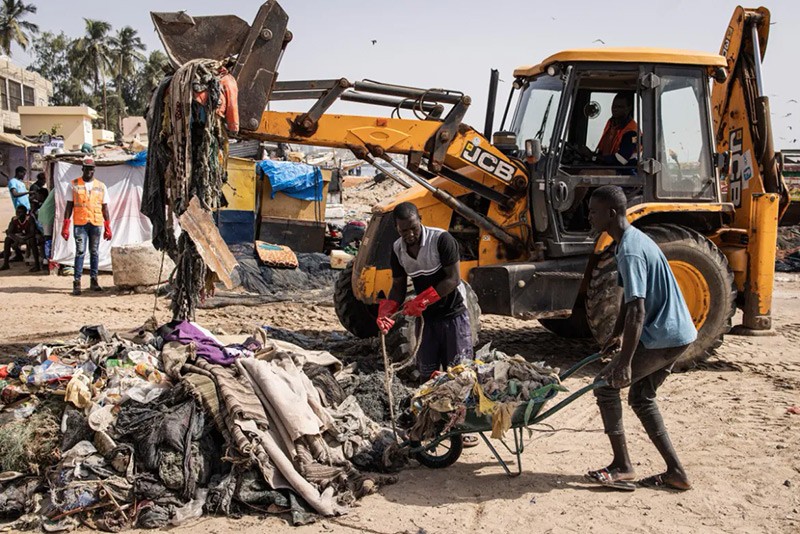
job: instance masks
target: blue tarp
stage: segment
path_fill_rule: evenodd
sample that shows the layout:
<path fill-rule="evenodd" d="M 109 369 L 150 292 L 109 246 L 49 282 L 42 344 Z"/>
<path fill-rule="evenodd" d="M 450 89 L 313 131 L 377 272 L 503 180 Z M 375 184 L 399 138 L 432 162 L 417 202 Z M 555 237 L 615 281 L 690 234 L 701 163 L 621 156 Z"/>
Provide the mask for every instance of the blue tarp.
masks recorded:
<path fill-rule="evenodd" d="M 147 159 L 147 151 L 145 150 L 135 154 L 133 159 L 131 159 L 125 162 L 128 165 L 136 167 L 142 167 L 146 165 Z"/>
<path fill-rule="evenodd" d="M 258 171 L 269 178 L 272 190 L 272 199 L 278 191 L 296 199 L 312 201 L 321 201 L 323 197 L 323 178 L 319 168 L 306 164 L 282 161 L 264 160 L 256 163 Z"/>

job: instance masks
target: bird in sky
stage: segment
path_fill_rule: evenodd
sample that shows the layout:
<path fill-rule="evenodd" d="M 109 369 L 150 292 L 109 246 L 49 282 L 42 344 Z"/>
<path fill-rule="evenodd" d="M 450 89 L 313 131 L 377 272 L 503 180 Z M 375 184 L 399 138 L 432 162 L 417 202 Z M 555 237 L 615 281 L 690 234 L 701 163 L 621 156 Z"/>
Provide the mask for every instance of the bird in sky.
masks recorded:
<path fill-rule="evenodd" d="M 791 99 L 786 102 L 788 103 L 797 103 L 799 102 L 795 99 Z"/>
<path fill-rule="evenodd" d="M 377 44 L 377 40 L 373 39 L 372 41 L 371 39 L 371 42 L 373 46 Z"/>
<path fill-rule="evenodd" d="M 605 44 L 605 41 L 601 39 L 597 38 L 599 39 L 595 39 L 592 43 L 598 43 L 598 42 L 602 44 Z"/>
<path fill-rule="evenodd" d="M 788 112 L 785 116 L 784 114 L 784 118 L 788 117 L 792 115 L 791 111 L 789 114 Z"/>

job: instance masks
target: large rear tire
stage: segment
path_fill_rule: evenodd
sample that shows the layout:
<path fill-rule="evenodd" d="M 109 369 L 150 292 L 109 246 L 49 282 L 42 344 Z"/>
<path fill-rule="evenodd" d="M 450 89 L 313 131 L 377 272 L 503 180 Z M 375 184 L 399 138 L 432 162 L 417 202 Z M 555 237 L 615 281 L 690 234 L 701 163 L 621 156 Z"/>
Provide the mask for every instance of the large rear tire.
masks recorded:
<path fill-rule="evenodd" d="M 641 229 L 657 243 L 667 258 L 685 299 L 698 333 L 697 339 L 675 365 L 674 370 L 685 371 L 706 360 L 722 342 L 723 336 L 730 330 L 735 308 L 736 291 L 732 272 L 725 257 L 717 247 L 703 235 L 693 230 L 673 224 L 647 226 Z M 586 306 L 588 323 L 597 342 L 603 344 L 611 335 L 619 310 L 622 290 L 617 284 L 617 265 L 612 251 L 605 251 L 593 271 L 587 292 Z"/>
<path fill-rule="evenodd" d="M 378 335 L 378 330 L 376 322 L 377 314 L 377 307 L 368 305 L 357 299 L 354 293 L 352 286 L 353 262 L 351 261 L 340 274 L 336 282 L 334 292 L 334 308 L 341 323 L 347 331 L 359 338 L 370 338 Z"/>

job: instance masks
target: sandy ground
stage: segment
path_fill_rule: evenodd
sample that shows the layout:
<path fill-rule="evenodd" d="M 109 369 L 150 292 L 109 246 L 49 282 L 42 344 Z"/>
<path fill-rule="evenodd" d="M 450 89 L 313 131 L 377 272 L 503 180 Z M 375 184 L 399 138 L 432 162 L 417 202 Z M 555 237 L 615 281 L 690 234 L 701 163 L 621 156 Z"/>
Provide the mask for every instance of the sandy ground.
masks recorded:
<path fill-rule="evenodd" d="M 208 518 L 176 528 L 174 532 L 221 534 L 274 530 L 300 532 L 555 532 L 800 532 L 800 416 L 786 414 L 787 407 L 800 402 L 800 276 L 781 275 L 777 281 L 774 305 L 775 337 L 728 337 L 716 356 L 699 370 L 670 377 L 659 392 L 660 404 L 677 449 L 693 481 L 694 490 L 681 494 L 640 488 L 631 493 L 616 493 L 584 483 L 583 472 L 608 464 L 610 452 L 593 399 L 586 395 L 536 429 L 523 452 L 523 475 L 509 479 L 483 444 L 465 452 L 458 463 L 444 470 L 431 470 L 415 464 L 400 473 L 398 483 L 362 500 L 348 515 L 295 529 L 277 517 Z M 70 297 L 70 278 L 33 275 L 17 263 L 12 270 L 0 274 L 0 355 L 7 356 L 37 342 L 73 336 L 82 325 L 102 323 L 112 330 L 130 330 L 141 324 L 153 314 L 154 296 L 111 292 Z M 198 312 L 198 321 L 214 331 L 232 334 L 249 331 L 253 326 L 268 325 L 320 333 L 341 330 L 331 304 L 323 299 L 318 303 L 281 302 L 253 307 L 237 306 Z M 591 344 L 558 339 L 533 323 L 489 315 L 484 322 L 483 341 L 492 340 L 498 348 L 563 367 L 594 350 Z M 631 411 L 626 409 L 630 448 L 638 474 L 644 476 L 660 472 L 664 466 Z M 572 390 L 588 383 L 600 365 L 591 367 L 568 382 Z M 159 298 L 155 315 L 162 321 L 169 318 L 168 302 Z M 111 276 L 102 276 L 100 282 L 111 288 Z"/>

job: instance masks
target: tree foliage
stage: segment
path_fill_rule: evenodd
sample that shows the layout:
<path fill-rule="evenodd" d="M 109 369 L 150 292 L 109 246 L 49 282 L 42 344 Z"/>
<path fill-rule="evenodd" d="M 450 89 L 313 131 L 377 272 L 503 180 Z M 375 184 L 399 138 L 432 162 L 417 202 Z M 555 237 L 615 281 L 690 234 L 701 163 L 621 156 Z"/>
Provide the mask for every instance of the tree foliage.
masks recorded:
<path fill-rule="evenodd" d="M 34 23 L 24 20 L 28 15 L 37 13 L 37 7 L 32 4 L 26 4 L 20 0 L 2 0 L 0 7 L 0 50 L 7 55 L 11 57 L 11 47 L 12 43 L 17 43 L 22 50 L 27 50 L 30 43 L 31 37 L 39 32 L 39 27 Z"/>
<path fill-rule="evenodd" d="M 57 34 L 45 32 L 35 36 L 30 40 L 33 61 L 29 68 L 53 83 L 52 105 L 88 105 L 98 110 L 103 118 L 99 125 L 120 133 L 121 117 L 144 114 L 152 92 L 164 76 L 164 67 L 169 63 L 166 55 L 157 49 L 146 56 L 146 48 L 137 31 L 128 25 L 115 31 L 108 22 L 92 19 L 85 19 L 85 30 L 83 35 L 77 38 L 71 38 L 62 31 Z M 22 5 L 13 12 L 36 13 L 36 7 L 12 0 L 1 0 L 0 8 L 7 4 Z M 0 47 L 3 46 L 2 23 L 6 20 L 0 17 Z"/>
<path fill-rule="evenodd" d="M 31 48 L 34 61 L 28 68 L 42 76 L 53 83 L 53 96 L 50 103 L 59 106 L 94 105 L 80 80 L 75 74 L 72 67 L 71 51 L 74 47 L 73 40 L 62 31 L 58 34 L 44 32 L 33 38 Z"/>

